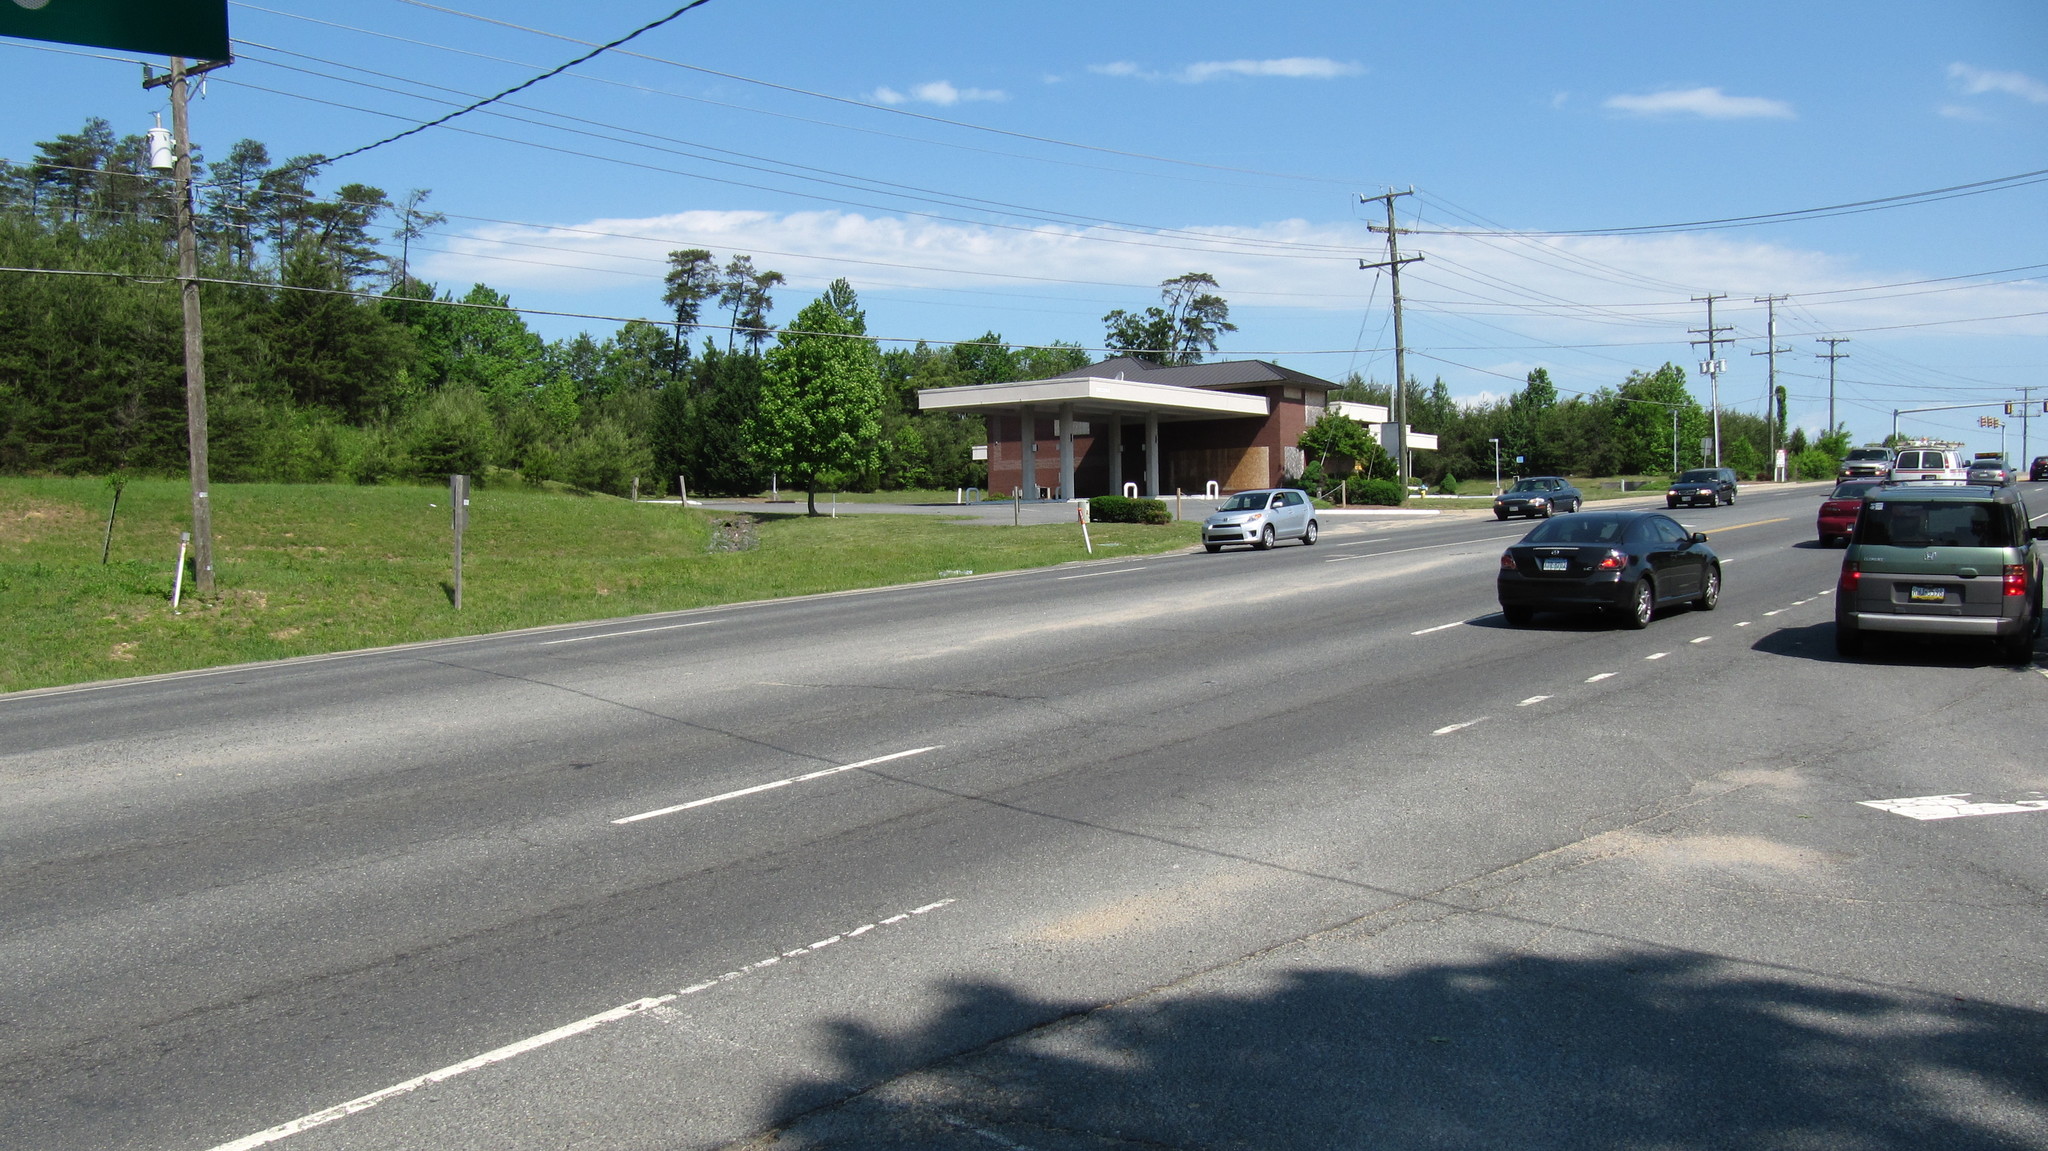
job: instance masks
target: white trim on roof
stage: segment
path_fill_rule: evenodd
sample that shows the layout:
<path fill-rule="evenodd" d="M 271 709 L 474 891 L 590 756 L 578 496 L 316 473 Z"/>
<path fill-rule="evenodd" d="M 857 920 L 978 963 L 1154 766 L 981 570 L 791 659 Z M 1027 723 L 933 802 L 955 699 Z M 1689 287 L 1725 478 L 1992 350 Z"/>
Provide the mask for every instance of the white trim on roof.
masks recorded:
<path fill-rule="evenodd" d="M 1182 418 L 1261 417 L 1269 414 L 1269 400 L 1264 396 L 1119 379 L 1080 377 L 929 389 L 918 390 L 919 409 L 982 412 L 1007 412 L 1022 406 L 1073 404 L 1076 414 L 1150 414 Z"/>

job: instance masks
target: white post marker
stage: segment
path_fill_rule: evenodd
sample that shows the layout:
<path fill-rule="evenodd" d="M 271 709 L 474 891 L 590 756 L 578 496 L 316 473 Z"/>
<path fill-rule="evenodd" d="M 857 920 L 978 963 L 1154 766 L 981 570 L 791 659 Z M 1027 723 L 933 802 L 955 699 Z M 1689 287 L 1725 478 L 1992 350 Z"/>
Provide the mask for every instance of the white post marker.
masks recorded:
<path fill-rule="evenodd" d="M 1077 521 L 1081 527 L 1085 546 L 1089 555 L 1092 556 L 1092 542 L 1089 535 L 1087 510 L 1088 506 L 1085 502 L 1076 502 Z"/>
<path fill-rule="evenodd" d="M 1935 820 L 1985 815 L 2048 811 L 2048 800 L 2025 800 L 2008 803 L 1983 802 L 1977 803 L 1967 802 L 1970 793 L 1963 793 L 1859 802 L 1860 804 L 1918 820 Z"/>
<path fill-rule="evenodd" d="M 186 553 L 190 543 L 191 535 L 189 531 L 181 532 L 180 548 L 174 578 L 174 590 L 172 604 L 174 614 L 178 611 L 181 595 Z"/>

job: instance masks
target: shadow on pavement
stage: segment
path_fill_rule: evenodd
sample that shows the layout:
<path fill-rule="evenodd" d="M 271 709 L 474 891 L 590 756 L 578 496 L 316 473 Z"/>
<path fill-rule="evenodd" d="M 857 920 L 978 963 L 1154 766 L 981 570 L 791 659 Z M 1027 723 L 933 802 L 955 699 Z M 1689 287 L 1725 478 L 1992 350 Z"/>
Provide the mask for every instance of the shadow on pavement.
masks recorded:
<path fill-rule="evenodd" d="M 1951 1151 L 2048 1146 L 2048 1014 L 1892 989 L 1838 985 L 1701 956 L 1641 953 L 1590 959 L 1519 957 L 1382 974 L 1298 969 L 1277 973 L 1262 994 L 1175 994 L 1062 1018 L 1058 1005 L 1028 1002 L 998 984 L 955 985 L 927 1030 L 893 1036 L 842 1023 L 833 1035 L 839 1075 L 788 1086 L 775 1113 L 809 1115 L 743 1146 L 784 1151 L 836 1148 L 1445 1148 L 1943 1148 Z M 949 1059 L 975 1036 L 1010 1032 L 1021 1015 L 1054 1021 Z"/>
<path fill-rule="evenodd" d="M 1840 656 L 1834 648 L 1834 624 L 1831 620 L 1799 627 L 1787 627 L 1764 633 L 1751 646 L 1753 651 L 1848 666 L 1879 666 L 1940 669 L 1999 668 L 2024 672 L 2031 668 L 2004 660 L 1989 640 L 1926 638 L 1910 635 L 1865 633 L 1862 654 L 1852 658 Z"/>

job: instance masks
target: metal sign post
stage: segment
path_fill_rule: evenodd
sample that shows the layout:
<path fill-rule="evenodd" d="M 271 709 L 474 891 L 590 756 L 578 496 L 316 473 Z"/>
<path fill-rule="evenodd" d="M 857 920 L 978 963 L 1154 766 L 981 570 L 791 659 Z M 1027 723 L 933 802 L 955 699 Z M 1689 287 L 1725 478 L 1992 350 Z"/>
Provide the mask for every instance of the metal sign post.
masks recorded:
<path fill-rule="evenodd" d="M 455 610 L 461 610 L 463 587 L 462 541 L 467 522 L 469 476 L 453 473 L 450 477 L 450 498 L 452 513 L 453 541 L 453 572 L 452 597 Z"/>

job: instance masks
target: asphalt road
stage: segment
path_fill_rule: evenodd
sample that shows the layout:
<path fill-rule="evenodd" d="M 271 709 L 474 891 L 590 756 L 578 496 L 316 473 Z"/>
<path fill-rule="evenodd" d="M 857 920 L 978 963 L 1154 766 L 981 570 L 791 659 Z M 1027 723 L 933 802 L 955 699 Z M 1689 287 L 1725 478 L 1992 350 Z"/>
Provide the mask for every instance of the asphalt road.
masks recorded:
<path fill-rule="evenodd" d="M 0 698 L 0 1148 L 210 1148 L 1185 1147 L 2048 1147 L 2048 817 L 2038 718 L 2048 676 L 1972 646 L 1896 645 L 1852 665 L 1833 656 L 1830 594 L 1840 554 L 1813 546 L 1810 486 L 1684 513 L 1726 560 L 1720 610 L 1666 612 L 1645 632 L 1556 616 L 1510 630 L 1492 610 L 1494 557 L 1527 526 L 1483 519 L 1343 520 L 1316 547 L 1145 557 Z M 1963 794 L 1987 814 L 1916 820 L 1863 801 Z"/>

